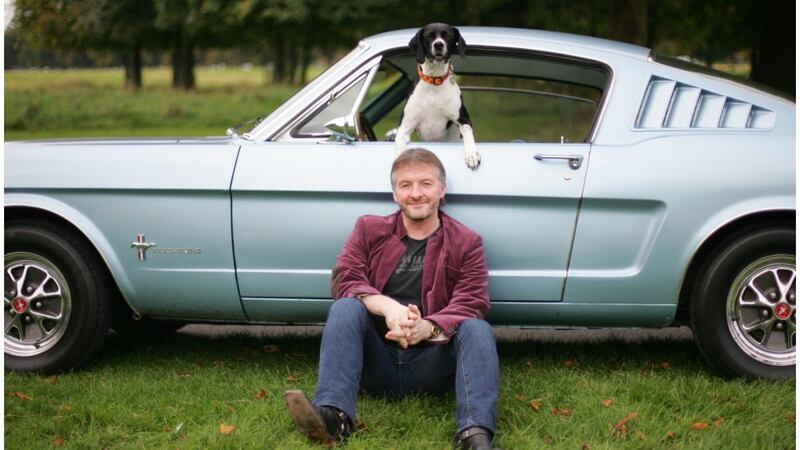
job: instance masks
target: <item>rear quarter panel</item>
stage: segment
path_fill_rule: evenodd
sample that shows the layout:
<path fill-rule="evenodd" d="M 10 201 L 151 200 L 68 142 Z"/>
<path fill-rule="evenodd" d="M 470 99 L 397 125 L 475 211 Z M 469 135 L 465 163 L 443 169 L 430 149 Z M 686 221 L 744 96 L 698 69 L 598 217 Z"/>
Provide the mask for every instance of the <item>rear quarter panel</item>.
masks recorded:
<path fill-rule="evenodd" d="M 615 65 L 611 96 L 593 143 L 563 302 L 567 304 L 606 304 L 677 305 L 681 284 L 693 256 L 705 239 L 717 229 L 737 218 L 758 211 L 795 210 L 795 107 L 794 103 L 730 82 L 649 62 L 624 62 Z M 674 80 L 773 111 L 776 115 L 775 124 L 769 129 L 732 128 L 637 128 L 636 122 L 651 76 Z M 669 324 L 674 317 L 674 311 L 663 316 L 662 325 Z"/>

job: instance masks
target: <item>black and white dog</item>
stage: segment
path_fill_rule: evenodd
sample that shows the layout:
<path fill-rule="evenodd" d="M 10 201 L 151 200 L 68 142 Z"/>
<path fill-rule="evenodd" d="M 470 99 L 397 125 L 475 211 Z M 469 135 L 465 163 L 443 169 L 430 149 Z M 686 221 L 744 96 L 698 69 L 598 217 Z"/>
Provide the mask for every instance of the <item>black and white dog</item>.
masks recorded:
<path fill-rule="evenodd" d="M 466 43 L 457 28 L 441 23 L 432 23 L 422 28 L 409 43 L 418 63 L 418 77 L 404 108 L 400 126 L 395 137 L 396 150 L 398 154 L 405 150 L 413 132 L 417 130 L 424 141 L 447 141 L 456 142 L 463 139 L 466 165 L 471 169 L 476 170 L 480 163 L 480 156 L 477 151 L 470 119 L 462 100 L 461 91 L 455 81 L 450 59 L 456 51 L 463 59 L 465 55 Z"/>

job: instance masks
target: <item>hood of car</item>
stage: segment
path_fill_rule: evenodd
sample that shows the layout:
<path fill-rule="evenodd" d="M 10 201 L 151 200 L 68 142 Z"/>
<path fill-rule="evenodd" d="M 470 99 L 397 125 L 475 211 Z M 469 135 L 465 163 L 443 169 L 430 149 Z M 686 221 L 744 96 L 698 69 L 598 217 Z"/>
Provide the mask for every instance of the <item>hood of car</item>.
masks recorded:
<path fill-rule="evenodd" d="M 239 144 L 239 140 L 226 137 L 204 138 L 78 139 L 61 139 L 9 142 L 4 144 L 5 190 L 20 188 L 57 189 L 222 189 L 228 188 Z"/>

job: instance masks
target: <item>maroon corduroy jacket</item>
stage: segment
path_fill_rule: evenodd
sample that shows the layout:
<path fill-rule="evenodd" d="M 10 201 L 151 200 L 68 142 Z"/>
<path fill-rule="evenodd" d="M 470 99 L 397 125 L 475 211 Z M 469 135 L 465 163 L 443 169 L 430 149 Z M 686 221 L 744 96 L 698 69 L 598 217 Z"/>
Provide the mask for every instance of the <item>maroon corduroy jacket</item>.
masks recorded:
<path fill-rule="evenodd" d="M 466 319 L 483 318 L 490 308 L 488 292 L 488 271 L 481 237 L 476 233 L 443 212 L 439 211 L 441 226 L 428 240 L 425 251 L 422 286 L 422 304 L 426 319 L 436 323 L 441 329 L 448 341 L 456 333 L 458 325 Z M 360 217 L 337 258 L 332 273 L 332 294 L 335 299 L 380 294 L 405 251 L 405 247 L 401 240 L 408 234 L 402 222 L 401 211 L 385 217 L 368 215 Z"/>

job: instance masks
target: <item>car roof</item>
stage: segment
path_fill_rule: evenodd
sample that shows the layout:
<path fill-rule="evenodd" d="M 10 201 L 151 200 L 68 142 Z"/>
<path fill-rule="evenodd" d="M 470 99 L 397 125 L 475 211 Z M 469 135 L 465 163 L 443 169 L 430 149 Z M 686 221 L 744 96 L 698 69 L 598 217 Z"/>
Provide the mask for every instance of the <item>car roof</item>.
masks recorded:
<path fill-rule="evenodd" d="M 588 50 L 621 54 L 632 58 L 645 60 L 650 56 L 651 50 L 645 47 L 601 38 L 559 32 L 531 29 L 493 27 L 457 26 L 460 32 L 469 45 L 476 45 L 495 46 L 516 41 L 526 41 L 540 45 L 545 44 L 564 46 L 578 47 Z M 369 47 L 377 51 L 381 51 L 407 45 L 409 40 L 419 29 L 408 29 L 386 32 L 368 37 L 363 40 Z"/>

